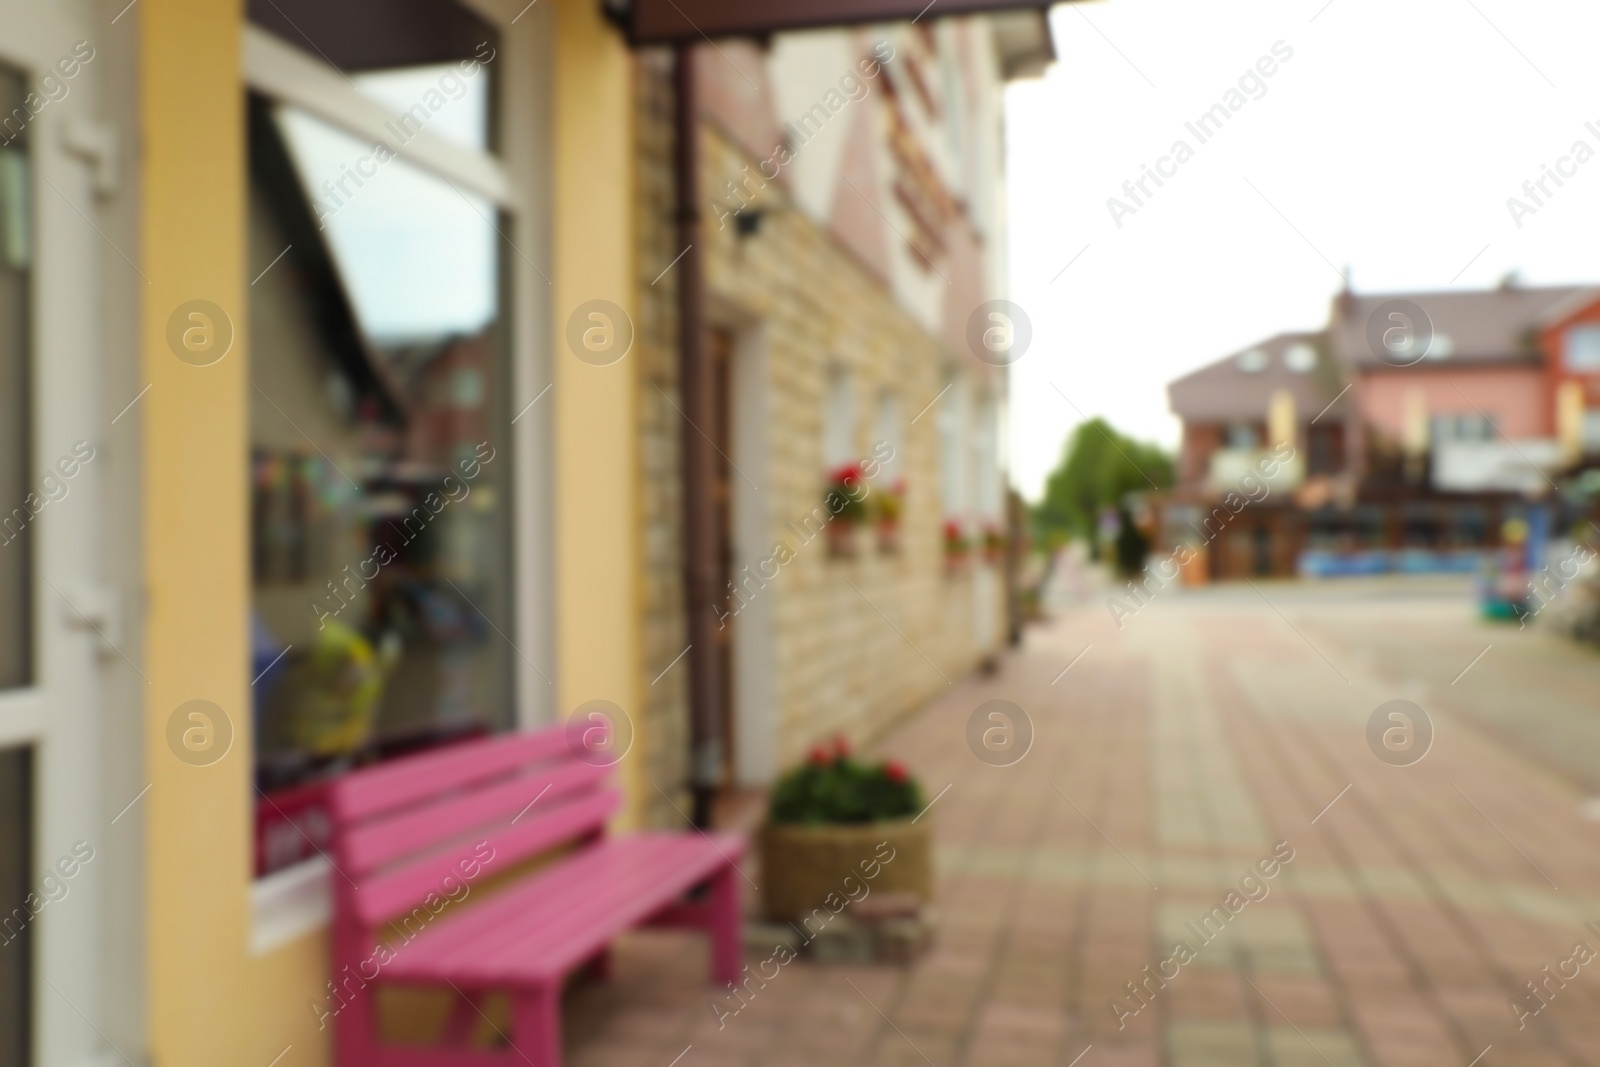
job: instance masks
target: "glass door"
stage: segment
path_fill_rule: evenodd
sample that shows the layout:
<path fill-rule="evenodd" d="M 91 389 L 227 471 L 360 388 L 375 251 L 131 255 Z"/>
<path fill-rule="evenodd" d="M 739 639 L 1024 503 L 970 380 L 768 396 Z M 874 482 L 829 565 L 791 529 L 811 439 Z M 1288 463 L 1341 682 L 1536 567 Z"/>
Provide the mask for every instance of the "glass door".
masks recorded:
<path fill-rule="evenodd" d="M 100 209 L 91 163 L 68 149 L 95 120 L 95 50 L 87 3 L 0 0 L 0 1067 L 77 1063 L 111 1051 L 96 1033 L 101 1015 L 94 954 L 99 936 L 96 851 L 116 829 L 99 816 L 95 740 L 98 592 L 94 487 L 102 464 L 94 461 L 107 429 L 95 386 L 101 362 L 99 266 L 111 253 L 92 221 Z"/>

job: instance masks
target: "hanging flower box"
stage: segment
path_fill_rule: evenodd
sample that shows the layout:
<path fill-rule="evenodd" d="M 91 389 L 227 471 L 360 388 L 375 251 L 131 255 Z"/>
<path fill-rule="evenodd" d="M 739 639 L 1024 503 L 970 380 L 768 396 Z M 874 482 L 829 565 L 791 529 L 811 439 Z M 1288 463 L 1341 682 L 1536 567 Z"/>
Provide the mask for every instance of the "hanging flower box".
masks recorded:
<path fill-rule="evenodd" d="M 1003 532 L 997 524 L 987 523 L 984 528 L 982 538 L 982 548 L 983 558 L 986 563 L 993 565 L 1000 563 L 1003 559 L 1005 554 L 1005 540 Z"/>
<path fill-rule="evenodd" d="M 965 568 L 971 552 L 971 541 L 963 525 L 958 520 L 947 520 L 944 525 L 943 534 L 943 553 L 947 572 L 955 573 Z"/>
<path fill-rule="evenodd" d="M 880 490 L 874 496 L 874 521 L 879 552 L 887 554 L 899 553 L 901 545 L 901 531 L 905 497 L 905 483 L 902 478 L 891 486 Z"/>

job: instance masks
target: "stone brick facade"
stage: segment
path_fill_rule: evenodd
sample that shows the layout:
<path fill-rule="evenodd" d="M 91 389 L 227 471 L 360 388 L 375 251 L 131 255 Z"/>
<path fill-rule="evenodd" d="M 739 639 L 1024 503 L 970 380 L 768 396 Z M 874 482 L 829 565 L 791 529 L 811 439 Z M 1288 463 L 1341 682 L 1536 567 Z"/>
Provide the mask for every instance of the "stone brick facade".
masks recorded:
<path fill-rule="evenodd" d="M 636 243 L 635 344 L 628 358 L 640 378 L 637 400 L 642 568 L 642 658 L 644 706 L 639 713 L 646 774 L 671 797 L 671 804 L 652 787 L 643 800 L 646 826 L 676 826 L 684 820 L 672 805 L 688 811 L 688 670 L 684 659 L 662 674 L 687 645 L 683 594 L 680 417 L 668 400 L 677 401 L 677 287 L 670 274 L 650 284 L 674 256 L 673 105 L 670 53 L 646 50 L 635 58 L 635 179 Z"/>
<path fill-rule="evenodd" d="M 754 493 L 764 530 L 759 550 L 748 535 L 734 567 L 780 552 L 794 556 L 767 581 L 742 570 L 744 599 L 766 601 L 770 708 L 738 707 L 735 716 L 772 715 L 771 776 L 802 759 L 807 746 L 838 734 L 864 744 L 969 671 L 1003 640 L 1000 569 L 977 558 L 951 572 L 944 559 L 939 424 L 953 396 L 993 396 L 1004 380 L 918 323 L 896 299 L 888 284 L 830 231 L 794 205 L 782 182 L 766 182 L 753 196 L 760 224 L 751 234 L 707 211 L 702 246 L 709 322 L 762 352 L 760 380 L 735 398 L 763 430 L 765 461 L 748 468 L 735 453 L 737 491 Z M 676 362 L 675 271 L 656 277 L 678 254 L 673 217 L 671 63 L 666 56 L 644 53 L 636 62 L 638 288 L 636 333 L 644 566 L 644 671 L 647 684 L 685 647 Z M 906 483 L 899 551 L 881 551 L 870 528 L 859 531 L 860 553 L 846 559 L 830 554 L 825 535 L 807 540 L 801 521 L 824 501 L 823 423 L 830 374 L 846 368 L 856 398 L 852 454 L 869 458 L 876 440 L 875 409 L 886 391 L 895 397 L 901 435 L 892 476 Z M 642 726 L 648 775 L 683 808 L 688 742 L 685 661 L 647 690 Z M 701 190 L 723 190 L 727 181 L 744 182 L 757 160 L 714 120 L 701 122 Z M 670 823 L 680 818 L 664 800 L 651 818 Z"/>

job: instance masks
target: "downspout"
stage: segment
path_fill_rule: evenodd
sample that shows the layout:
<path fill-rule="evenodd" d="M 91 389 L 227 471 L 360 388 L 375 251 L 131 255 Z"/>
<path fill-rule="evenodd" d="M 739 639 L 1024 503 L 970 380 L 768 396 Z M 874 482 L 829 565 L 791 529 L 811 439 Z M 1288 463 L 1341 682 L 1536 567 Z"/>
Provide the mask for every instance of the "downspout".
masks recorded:
<path fill-rule="evenodd" d="M 675 178 L 678 245 L 687 249 L 677 265 L 679 336 L 679 388 L 683 411 L 682 452 L 685 587 L 690 705 L 690 781 L 693 825 L 704 828 L 711 824 L 712 805 L 721 777 L 723 760 L 722 709 L 726 698 L 716 637 L 719 560 L 715 505 L 711 493 L 714 465 L 713 446 L 699 428 L 716 425 L 704 333 L 704 287 L 698 195 L 698 107 L 693 46 L 686 43 L 675 46 Z"/>

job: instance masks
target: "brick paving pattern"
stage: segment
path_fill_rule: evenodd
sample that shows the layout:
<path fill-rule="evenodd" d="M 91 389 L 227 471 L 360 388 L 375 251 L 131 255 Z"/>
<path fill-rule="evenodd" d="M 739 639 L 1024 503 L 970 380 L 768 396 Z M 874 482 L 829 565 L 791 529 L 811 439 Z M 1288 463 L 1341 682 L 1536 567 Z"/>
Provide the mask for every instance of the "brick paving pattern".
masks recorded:
<path fill-rule="evenodd" d="M 1139 1067 L 1535 1065 L 1600 1064 L 1600 961 L 1564 964 L 1580 941 L 1600 952 L 1600 869 L 1600 826 L 1583 816 L 1585 798 L 1600 787 L 1600 656 L 1547 635 L 1477 622 L 1463 589 L 1424 584 L 1307 587 L 1272 584 L 1162 593 L 1118 630 L 1099 597 L 1085 600 L 1034 631 L 994 677 L 963 679 L 879 746 L 917 769 L 930 796 L 952 784 L 930 813 L 938 843 L 938 943 L 911 968 L 794 962 L 719 1028 L 699 942 L 667 932 L 631 935 L 619 948 L 612 982 L 577 987 L 567 1001 L 569 1055 L 574 1064 L 665 1067 L 688 1048 L 678 1067 L 824 1064 Z M 1027 709 L 1037 732 L 1029 755 L 1010 768 L 984 765 L 965 746 L 966 721 L 978 704 L 1000 697 Z M 1431 752 L 1412 767 L 1387 766 L 1367 747 L 1366 724 L 1374 708 L 1397 697 L 1425 707 L 1437 731 Z M 1509 1000 L 1543 1008 L 1518 1025 Z M 1289 863 L 1270 863 L 1280 841 L 1294 852 Z M 1193 951 L 1181 962 L 1172 958 L 1179 939 Z"/>

